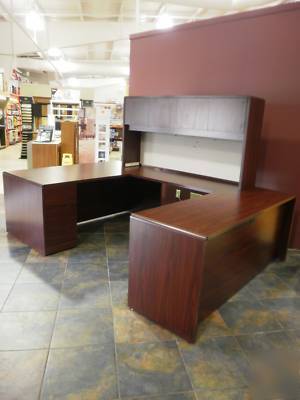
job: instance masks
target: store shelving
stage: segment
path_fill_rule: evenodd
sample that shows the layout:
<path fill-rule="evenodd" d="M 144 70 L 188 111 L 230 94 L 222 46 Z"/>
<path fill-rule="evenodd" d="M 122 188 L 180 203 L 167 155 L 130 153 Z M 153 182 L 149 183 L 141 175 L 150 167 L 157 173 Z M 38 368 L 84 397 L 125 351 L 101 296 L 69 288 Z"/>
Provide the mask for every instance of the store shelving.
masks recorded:
<path fill-rule="evenodd" d="M 11 93 L 6 108 L 6 122 L 5 126 L 6 134 L 6 146 L 14 144 L 21 141 L 22 137 L 22 117 L 19 96 Z"/>
<path fill-rule="evenodd" d="M 65 120 L 78 121 L 78 115 L 80 104 L 79 102 L 69 102 L 61 100 L 52 100 L 51 104 L 52 112 L 55 118 L 55 120 L 61 121 Z"/>
<path fill-rule="evenodd" d="M 21 108 L 22 120 L 22 143 L 21 158 L 23 159 L 27 159 L 27 142 L 31 140 L 32 140 L 33 134 L 33 123 L 32 102 L 32 97 L 20 97 Z"/>

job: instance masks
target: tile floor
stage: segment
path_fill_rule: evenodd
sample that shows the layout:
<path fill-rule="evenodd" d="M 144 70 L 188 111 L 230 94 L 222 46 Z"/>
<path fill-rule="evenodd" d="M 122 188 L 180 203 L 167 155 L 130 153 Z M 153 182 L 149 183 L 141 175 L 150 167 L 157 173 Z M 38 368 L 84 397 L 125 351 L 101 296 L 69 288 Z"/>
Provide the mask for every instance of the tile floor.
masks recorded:
<path fill-rule="evenodd" d="M 1 202 L 0 264 L 0 400 L 64 399 L 69 400 L 123 399 L 184 400 L 251 400 L 300 399 L 299 383 L 300 317 L 300 252 L 290 251 L 286 263 L 273 263 L 218 311 L 200 325 L 197 344 L 190 345 L 126 308 L 128 265 L 128 216 L 79 226 L 79 244 L 77 248 L 44 258 L 4 233 L 3 197 Z"/>

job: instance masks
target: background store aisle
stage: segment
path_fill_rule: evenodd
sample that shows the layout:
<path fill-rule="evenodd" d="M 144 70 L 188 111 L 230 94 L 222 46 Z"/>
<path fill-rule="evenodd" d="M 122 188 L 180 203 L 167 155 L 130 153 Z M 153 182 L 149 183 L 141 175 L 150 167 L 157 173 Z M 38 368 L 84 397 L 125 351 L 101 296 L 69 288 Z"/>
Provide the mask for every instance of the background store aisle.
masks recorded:
<path fill-rule="evenodd" d="M 21 142 L 13 146 L 10 146 L 0 151 L 0 195 L 3 195 L 3 182 L 2 173 L 5 171 L 10 171 L 14 170 L 27 169 L 27 160 L 21 159 L 19 158 L 21 153 Z M 88 139 L 84 140 L 80 140 L 79 145 L 79 163 L 91 163 L 95 162 L 95 149 L 94 151 L 95 141 L 92 139 Z M 117 160 L 121 159 L 121 152 L 110 152 L 110 159 Z"/>
<path fill-rule="evenodd" d="M 21 159 L 19 158 L 21 153 L 21 143 L 19 143 L 12 146 L 8 146 L 7 148 L 1 150 L 0 153 L 0 175 L 1 173 L 0 182 L 0 195 L 3 195 L 3 182 L 2 175 L 3 171 L 9 171 L 22 169 L 26 169 L 27 167 L 27 160 Z"/>

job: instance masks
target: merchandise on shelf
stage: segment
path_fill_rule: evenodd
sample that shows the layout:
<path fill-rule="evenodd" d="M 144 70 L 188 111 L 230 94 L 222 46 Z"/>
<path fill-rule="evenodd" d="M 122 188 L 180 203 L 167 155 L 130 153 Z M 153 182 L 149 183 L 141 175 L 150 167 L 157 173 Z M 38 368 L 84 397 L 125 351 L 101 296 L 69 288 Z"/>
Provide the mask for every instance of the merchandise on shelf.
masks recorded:
<path fill-rule="evenodd" d="M 109 161 L 110 139 L 110 127 L 111 111 L 110 107 L 108 107 L 103 104 L 96 107 L 96 129 L 95 152 L 95 162 L 102 161 Z"/>
<path fill-rule="evenodd" d="M 21 141 L 22 137 L 22 118 L 19 95 L 20 93 L 20 86 L 21 76 L 15 68 L 12 72 L 11 78 L 8 85 L 9 90 L 9 94 L 7 97 L 7 101 L 5 105 L 2 109 L 2 116 L 0 120 L 0 146 L 5 147 L 11 144 L 14 144 Z M 5 106 L 5 112 L 3 111 Z"/>
<path fill-rule="evenodd" d="M 57 90 L 53 92 L 51 103 L 51 113 L 56 130 L 60 130 L 61 126 L 60 125 L 62 121 L 69 121 L 78 122 L 78 114 L 80 106 L 80 92 L 76 90 L 71 90 L 65 89 L 63 90 Z"/>
<path fill-rule="evenodd" d="M 95 113 L 94 102 L 91 100 L 81 100 L 81 107 L 78 112 L 78 119 L 80 131 L 80 139 L 84 139 L 95 138 Z"/>
<path fill-rule="evenodd" d="M 109 111 L 108 133 L 109 148 L 108 151 L 120 151 L 122 147 L 122 142 L 123 120 L 123 106 L 118 103 L 99 103 L 95 105 L 97 110 L 100 106 L 100 108 L 105 109 Z M 96 118 L 96 129 L 98 129 L 97 120 Z M 102 149 L 104 146 L 102 142 Z M 106 154 L 106 160 L 108 157 Z M 103 153 L 100 154 L 103 156 Z M 97 131 L 96 136 L 97 138 Z"/>
<path fill-rule="evenodd" d="M 21 108 L 20 104 L 19 97 L 16 95 L 11 94 L 6 107 L 6 145 L 10 144 L 14 144 L 21 141 L 22 137 L 22 119 Z"/>

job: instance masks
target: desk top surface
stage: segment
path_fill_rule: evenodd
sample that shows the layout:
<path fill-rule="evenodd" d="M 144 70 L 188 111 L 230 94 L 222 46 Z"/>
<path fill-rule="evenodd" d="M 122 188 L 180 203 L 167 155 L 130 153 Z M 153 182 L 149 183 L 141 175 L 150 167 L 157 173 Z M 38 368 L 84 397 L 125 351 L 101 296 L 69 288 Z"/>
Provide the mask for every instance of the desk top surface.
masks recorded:
<path fill-rule="evenodd" d="M 202 196 L 198 198 L 178 202 L 159 207 L 146 210 L 132 214 L 133 218 L 137 217 L 145 220 L 190 233 L 203 239 L 208 239 L 218 235 L 252 218 L 261 211 L 277 206 L 295 198 L 282 193 L 264 189 L 255 189 L 240 192 L 230 192 L 219 194 L 211 194 Z"/>
<path fill-rule="evenodd" d="M 58 166 L 25 170 L 21 170 L 8 172 L 10 174 L 42 186 L 75 182 L 81 182 L 90 180 L 105 179 L 121 176 L 130 176 L 138 178 L 174 184 L 192 190 L 198 191 L 204 193 L 211 193 L 229 191 L 237 191 L 237 185 L 229 182 L 224 182 L 191 175 L 174 171 L 167 171 L 152 167 L 129 167 L 122 173 L 122 164 L 118 161 L 113 161 L 108 163 L 104 163 L 78 164 L 70 166 Z"/>
<path fill-rule="evenodd" d="M 8 172 L 10 174 L 43 186 L 57 184 L 73 182 L 78 182 L 86 180 L 101 179 L 118 176 L 122 176 L 122 167 L 121 162 L 117 162 L 104 163 L 98 164 L 100 163 L 77 164 L 69 166 L 57 166 L 41 168 L 36 168 L 25 170 L 20 170 Z"/>
<path fill-rule="evenodd" d="M 171 227 L 205 239 L 215 236 L 251 218 L 261 211 L 289 201 L 295 197 L 273 191 L 262 189 L 256 189 L 239 192 L 237 185 L 230 183 L 215 181 L 174 171 L 169 171 L 151 167 L 131 167 L 122 172 L 121 161 L 99 164 L 84 164 L 61 167 L 51 167 L 9 172 L 4 173 L 15 176 L 41 186 L 69 183 L 79 183 L 94 180 L 111 179 L 115 177 L 127 176 L 172 184 L 206 194 L 195 198 L 166 205 L 132 214 L 133 218 L 137 217 L 152 222 Z"/>

